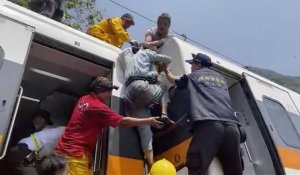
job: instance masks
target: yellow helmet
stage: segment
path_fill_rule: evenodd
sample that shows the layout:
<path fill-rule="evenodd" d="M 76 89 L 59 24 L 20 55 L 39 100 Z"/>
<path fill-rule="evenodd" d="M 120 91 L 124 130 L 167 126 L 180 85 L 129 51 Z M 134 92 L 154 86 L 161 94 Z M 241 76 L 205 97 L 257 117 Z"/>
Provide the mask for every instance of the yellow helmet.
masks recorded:
<path fill-rule="evenodd" d="M 176 175 L 176 169 L 172 163 L 165 159 L 162 159 L 158 161 L 153 164 L 151 169 L 150 170 L 150 175 Z"/>

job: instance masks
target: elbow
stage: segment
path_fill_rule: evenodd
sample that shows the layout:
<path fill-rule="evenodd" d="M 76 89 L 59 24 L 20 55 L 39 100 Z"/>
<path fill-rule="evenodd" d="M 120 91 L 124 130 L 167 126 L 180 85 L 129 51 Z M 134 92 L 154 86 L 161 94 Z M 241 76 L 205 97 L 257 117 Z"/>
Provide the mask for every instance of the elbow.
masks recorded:
<path fill-rule="evenodd" d="M 166 64 L 170 64 L 172 60 L 173 59 L 169 56 L 165 55 L 163 58 L 162 62 Z"/>
<path fill-rule="evenodd" d="M 120 127 L 121 126 L 127 127 L 128 123 L 124 117 L 123 119 L 120 123 Z"/>

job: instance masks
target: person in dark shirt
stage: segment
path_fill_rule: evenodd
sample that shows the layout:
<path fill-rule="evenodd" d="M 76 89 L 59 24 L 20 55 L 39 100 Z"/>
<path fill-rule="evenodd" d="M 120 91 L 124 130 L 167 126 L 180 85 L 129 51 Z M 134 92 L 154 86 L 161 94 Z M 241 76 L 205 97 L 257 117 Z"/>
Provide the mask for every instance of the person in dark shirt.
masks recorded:
<path fill-rule="evenodd" d="M 169 68 L 166 67 L 164 71 L 168 79 L 171 83 L 176 84 L 178 89 L 187 89 L 188 98 L 187 102 L 182 102 L 182 105 L 186 105 L 186 112 L 191 124 L 193 137 L 188 149 L 186 164 L 188 168 L 189 175 L 206 175 L 209 166 L 215 156 L 219 157 L 223 167 L 224 175 L 241 175 L 242 171 L 240 153 L 240 140 L 239 123 L 231 106 L 231 102 L 227 87 L 227 83 L 224 77 L 215 71 L 211 69 L 212 63 L 210 57 L 204 54 L 198 53 L 197 55 L 193 55 L 193 59 L 185 61 L 191 65 L 192 74 L 185 75 L 178 79 L 171 73 Z"/>

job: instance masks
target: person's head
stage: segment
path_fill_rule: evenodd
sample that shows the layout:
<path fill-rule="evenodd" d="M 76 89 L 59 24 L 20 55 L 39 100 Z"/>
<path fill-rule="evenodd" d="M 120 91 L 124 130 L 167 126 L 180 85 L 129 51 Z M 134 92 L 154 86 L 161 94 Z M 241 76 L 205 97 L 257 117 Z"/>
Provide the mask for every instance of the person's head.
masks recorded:
<path fill-rule="evenodd" d="M 67 162 L 65 158 L 61 156 L 55 155 L 50 155 L 50 156 L 43 158 L 41 162 L 39 163 L 37 167 L 38 175 L 69 175 L 68 170 L 69 170 Z"/>
<path fill-rule="evenodd" d="M 171 23 L 171 18 L 169 14 L 167 13 L 163 13 L 158 17 L 157 22 L 157 31 L 159 35 L 164 36 L 168 34 Z"/>
<path fill-rule="evenodd" d="M 212 66 L 211 58 L 208 56 L 204 54 L 200 53 L 196 54 L 192 54 L 193 59 L 187 60 L 185 61 L 188 63 L 192 65 L 191 70 L 193 72 L 197 70 L 198 70 L 203 67 L 207 67 L 208 68 Z"/>
<path fill-rule="evenodd" d="M 32 120 L 32 121 L 34 125 L 38 131 L 43 129 L 44 128 L 48 125 L 52 125 L 54 123 L 51 121 L 50 114 L 51 116 L 50 112 L 49 112 L 45 110 L 38 110 L 38 111 L 34 113 Z"/>
<path fill-rule="evenodd" d="M 128 13 L 126 13 L 122 15 L 121 20 L 122 18 L 123 28 L 127 29 L 131 26 L 135 24 L 134 19 L 132 15 Z"/>
<path fill-rule="evenodd" d="M 113 89 L 117 89 L 116 90 L 120 87 L 117 86 L 114 86 L 110 80 L 105 77 L 99 76 L 98 76 L 91 82 L 89 86 L 92 92 L 94 92 L 101 101 L 104 101 L 110 97 Z"/>
<path fill-rule="evenodd" d="M 153 164 L 150 170 L 150 171 L 149 175 L 176 175 L 176 169 L 174 165 L 169 161 L 165 159 L 162 159 L 158 161 Z"/>

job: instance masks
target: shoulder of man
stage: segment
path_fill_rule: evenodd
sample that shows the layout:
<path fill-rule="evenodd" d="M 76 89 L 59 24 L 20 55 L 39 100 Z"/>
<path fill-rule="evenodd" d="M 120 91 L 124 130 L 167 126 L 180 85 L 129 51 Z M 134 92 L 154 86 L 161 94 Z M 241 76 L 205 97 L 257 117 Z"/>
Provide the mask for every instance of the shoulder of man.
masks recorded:
<path fill-rule="evenodd" d="M 88 109 L 92 106 L 94 99 L 92 96 L 92 94 L 87 94 L 89 95 L 82 96 L 78 101 L 76 106 L 77 110 L 82 111 L 82 112 Z"/>
<path fill-rule="evenodd" d="M 113 17 L 105 19 L 109 22 L 118 23 L 118 24 L 122 24 L 122 19 L 118 17 Z"/>

